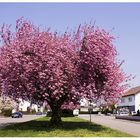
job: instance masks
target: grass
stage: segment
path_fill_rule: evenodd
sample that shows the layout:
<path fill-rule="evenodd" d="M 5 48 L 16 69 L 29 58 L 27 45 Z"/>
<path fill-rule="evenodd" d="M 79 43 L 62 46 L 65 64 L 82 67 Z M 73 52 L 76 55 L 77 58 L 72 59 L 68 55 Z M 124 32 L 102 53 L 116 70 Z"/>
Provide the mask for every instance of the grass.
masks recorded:
<path fill-rule="evenodd" d="M 8 126 L 2 129 L 0 129 L 0 137 L 129 137 L 133 136 L 131 135 L 105 127 L 97 124 L 91 123 L 85 120 L 81 119 L 77 117 L 70 117 L 62 118 L 63 122 L 63 126 L 59 127 L 50 127 L 49 124 L 49 119 L 51 118 L 46 117 L 42 117 L 44 118 L 41 118 L 27 122 L 15 124 Z"/>

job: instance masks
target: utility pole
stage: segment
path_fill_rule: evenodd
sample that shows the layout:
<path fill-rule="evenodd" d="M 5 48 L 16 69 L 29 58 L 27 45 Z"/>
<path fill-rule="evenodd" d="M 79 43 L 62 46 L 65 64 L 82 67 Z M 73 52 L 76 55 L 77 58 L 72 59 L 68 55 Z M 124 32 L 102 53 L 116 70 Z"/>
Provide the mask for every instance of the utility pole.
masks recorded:
<path fill-rule="evenodd" d="M 91 121 L 91 115 L 92 111 L 91 100 L 89 100 L 89 109 L 90 119 L 90 123 Z"/>

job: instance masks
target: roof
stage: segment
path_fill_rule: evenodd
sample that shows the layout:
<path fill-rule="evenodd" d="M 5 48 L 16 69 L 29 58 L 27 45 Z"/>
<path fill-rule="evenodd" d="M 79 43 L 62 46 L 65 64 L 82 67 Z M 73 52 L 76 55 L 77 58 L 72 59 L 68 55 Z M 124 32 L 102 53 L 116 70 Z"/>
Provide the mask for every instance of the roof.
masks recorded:
<path fill-rule="evenodd" d="M 127 96 L 134 95 L 140 92 L 140 86 L 139 86 L 132 88 L 124 93 L 123 97 Z"/>

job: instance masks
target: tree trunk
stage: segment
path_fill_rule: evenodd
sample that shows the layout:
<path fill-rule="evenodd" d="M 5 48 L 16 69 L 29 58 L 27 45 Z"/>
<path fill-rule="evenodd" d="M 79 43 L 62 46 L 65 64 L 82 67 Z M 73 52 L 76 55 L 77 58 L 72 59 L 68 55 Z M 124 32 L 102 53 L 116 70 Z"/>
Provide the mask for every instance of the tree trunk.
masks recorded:
<path fill-rule="evenodd" d="M 53 125 L 57 126 L 60 126 L 62 124 L 61 115 L 61 108 L 57 106 L 55 106 L 51 108 L 52 110 L 52 115 L 50 121 L 51 125 L 55 126 Z"/>

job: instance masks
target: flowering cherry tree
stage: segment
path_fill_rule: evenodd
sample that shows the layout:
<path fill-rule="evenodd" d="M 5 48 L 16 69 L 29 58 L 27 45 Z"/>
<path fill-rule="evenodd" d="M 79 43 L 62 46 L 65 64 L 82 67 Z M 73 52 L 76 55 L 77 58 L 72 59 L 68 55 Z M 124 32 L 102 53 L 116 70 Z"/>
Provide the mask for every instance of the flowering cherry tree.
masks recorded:
<path fill-rule="evenodd" d="M 18 19 L 16 23 L 16 32 L 12 33 L 6 25 L 1 28 L 1 36 L 3 43 L 0 49 L 0 81 L 3 85 L 3 94 L 4 94 L 14 99 L 19 98 L 37 103 L 47 102 L 50 107 L 52 111 L 51 124 L 60 124 L 61 120 L 61 108 L 69 108 L 73 109 L 80 104 L 80 99 L 84 97 L 84 98 L 91 99 L 102 100 L 108 103 L 118 99 L 123 91 L 124 89 L 124 84 L 121 83 L 127 78 L 120 68 L 121 64 L 117 60 L 117 53 L 115 48 L 112 42 L 113 37 L 103 30 L 95 29 L 89 25 L 87 26 L 79 27 L 77 31 L 72 34 L 65 33 L 60 35 L 52 32 L 48 29 L 47 31 L 42 31 L 31 23 L 26 21 L 22 19 Z"/>

